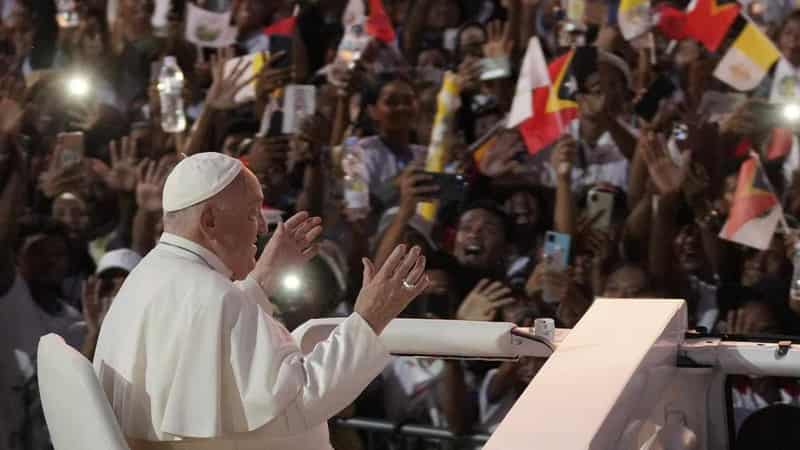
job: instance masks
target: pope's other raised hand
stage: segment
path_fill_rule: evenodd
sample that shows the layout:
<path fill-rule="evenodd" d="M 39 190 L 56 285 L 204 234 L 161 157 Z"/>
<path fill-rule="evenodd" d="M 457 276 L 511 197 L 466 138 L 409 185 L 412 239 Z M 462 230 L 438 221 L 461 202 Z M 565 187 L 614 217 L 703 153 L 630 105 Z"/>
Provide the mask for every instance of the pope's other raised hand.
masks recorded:
<path fill-rule="evenodd" d="M 274 292 L 277 287 L 282 275 L 305 263 L 316 255 L 318 250 L 316 240 L 322 232 L 321 221 L 320 217 L 312 217 L 306 212 L 299 212 L 283 223 L 279 224 L 275 232 L 265 247 L 253 270 L 252 274 L 255 278 L 268 293 Z"/>
<path fill-rule="evenodd" d="M 421 253 L 420 248 L 415 246 L 409 250 L 406 245 L 398 245 L 380 269 L 376 271 L 371 261 L 363 258 L 364 270 L 362 288 L 356 300 L 354 309 L 372 328 L 376 334 L 380 334 L 389 322 L 402 312 L 410 302 L 422 293 L 429 286 L 430 281 L 425 272 L 425 258 Z"/>

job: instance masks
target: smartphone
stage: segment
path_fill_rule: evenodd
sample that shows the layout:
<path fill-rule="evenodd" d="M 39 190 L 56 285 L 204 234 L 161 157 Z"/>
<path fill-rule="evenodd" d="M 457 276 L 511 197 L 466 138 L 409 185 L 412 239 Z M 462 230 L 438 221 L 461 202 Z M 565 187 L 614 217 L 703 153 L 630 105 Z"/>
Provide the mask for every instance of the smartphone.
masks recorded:
<path fill-rule="evenodd" d="M 284 55 L 270 61 L 270 67 L 275 68 L 285 68 L 290 66 L 293 60 L 293 43 L 291 37 L 278 35 L 271 35 L 269 38 L 269 52 L 272 56 L 282 52 Z"/>
<path fill-rule="evenodd" d="M 282 132 L 285 134 L 293 134 L 298 132 L 300 125 L 304 118 L 313 115 L 316 111 L 316 87 L 313 85 L 308 85 L 290 84 L 285 87 L 283 101 L 283 113 Z"/>
<path fill-rule="evenodd" d="M 65 132 L 57 134 L 57 144 L 60 150 L 61 165 L 66 166 L 78 163 L 82 160 L 85 151 L 84 144 L 84 136 L 83 132 Z"/>
<path fill-rule="evenodd" d="M 637 115 L 647 121 L 651 121 L 657 114 L 661 100 L 667 99 L 673 95 L 676 90 L 674 83 L 666 75 L 661 75 L 649 86 L 646 92 L 635 106 L 634 110 Z"/>
<path fill-rule="evenodd" d="M 587 210 L 589 218 L 596 218 L 593 223 L 592 228 L 603 231 L 607 231 L 611 223 L 611 219 L 614 203 L 614 193 L 604 189 L 595 187 L 589 190 L 587 197 Z"/>
<path fill-rule="evenodd" d="M 441 204 L 460 203 L 465 202 L 468 183 L 465 178 L 461 175 L 433 172 L 423 172 L 432 178 L 431 184 L 435 184 L 440 188 L 437 196 Z"/>
<path fill-rule="evenodd" d="M 556 271 L 565 270 L 568 266 L 571 241 L 570 235 L 552 231 L 547 231 L 545 235 L 544 250 L 545 261 L 549 270 Z"/>

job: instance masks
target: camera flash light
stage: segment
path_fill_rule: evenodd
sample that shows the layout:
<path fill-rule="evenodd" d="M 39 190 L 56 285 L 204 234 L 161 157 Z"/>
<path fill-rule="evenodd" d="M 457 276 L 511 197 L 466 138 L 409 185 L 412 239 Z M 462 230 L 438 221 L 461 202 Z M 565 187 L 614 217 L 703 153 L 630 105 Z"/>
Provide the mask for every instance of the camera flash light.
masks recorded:
<path fill-rule="evenodd" d="M 794 122 L 800 119 L 800 105 L 793 103 L 791 103 L 784 106 L 783 111 L 783 115 L 786 120 Z"/>
<path fill-rule="evenodd" d="M 77 97 L 85 97 L 88 93 L 90 89 L 89 81 L 86 77 L 77 75 L 69 78 L 67 82 L 67 88 L 70 95 Z"/>
<path fill-rule="evenodd" d="M 282 284 L 284 288 L 289 291 L 295 291 L 299 289 L 302 283 L 300 277 L 295 274 L 287 274 L 283 279 Z"/>

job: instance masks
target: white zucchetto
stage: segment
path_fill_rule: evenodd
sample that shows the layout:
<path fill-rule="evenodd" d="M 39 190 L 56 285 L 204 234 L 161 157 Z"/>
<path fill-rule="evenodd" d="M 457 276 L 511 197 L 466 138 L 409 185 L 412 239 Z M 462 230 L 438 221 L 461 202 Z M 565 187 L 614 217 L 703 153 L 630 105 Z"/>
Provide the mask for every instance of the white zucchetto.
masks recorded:
<path fill-rule="evenodd" d="M 223 154 L 214 152 L 205 152 L 193 155 L 184 159 L 177 164 L 166 179 L 162 199 L 164 212 L 172 212 L 181 210 L 197 204 L 211 198 L 220 192 L 231 183 L 242 170 L 243 164 L 239 160 Z"/>

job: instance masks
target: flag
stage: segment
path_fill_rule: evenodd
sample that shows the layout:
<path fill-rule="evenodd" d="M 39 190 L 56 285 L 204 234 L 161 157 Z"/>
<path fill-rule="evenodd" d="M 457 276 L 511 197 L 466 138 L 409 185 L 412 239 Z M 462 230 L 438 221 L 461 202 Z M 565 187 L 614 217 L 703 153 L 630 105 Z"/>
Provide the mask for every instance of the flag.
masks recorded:
<path fill-rule="evenodd" d="M 226 61 L 223 67 L 223 73 L 226 78 L 232 75 L 238 65 L 241 69 L 240 63 L 248 66 L 248 69 L 244 71 L 237 81 L 237 84 L 247 80 L 258 74 L 269 61 L 270 54 L 266 52 L 257 52 L 231 59 Z M 237 104 L 244 103 L 254 100 L 256 96 L 255 85 L 254 79 L 235 94 L 234 100 Z"/>
<path fill-rule="evenodd" d="M 495 124 L 495 125 L 468 148 L 468 153 L 471 154 L 476 167 L 480 168 L 481 163 L 491 148 L 493 148 L 497 141 L 499 135 L 499 131 L 503 129 L 507 121 L 508 120 L 502 119 Z"/>
<path fill-rule="evenodd" d="M 687 29 L 687 16 L 685 12 L 666 3 L 662 3 L 657 6 L 657 17 L 656 26 L 663 35 L 669 39 L 676 41 L 688 38 Z"/>
<path fill-rule="evenodd" d="M 772 67 L 781 57 L 780 52 L 765 33 L 760 30 L 758 26 L 748 19 L 741 16 L 731 28 L 734 34 L 733 42 L 727 50 L 714 71 L 714 76 L 736 89 L 742 91 L 749 91 L 755 89 L 763 80 Z"/>
<path fill-rule="evenodd" d="M 620 0 L 617 18 L 619 27 L 622 34 L 626 40 L 630 40 L 650 30 L 652 19 L 650 0 Z"/>
<path fill-rule="evenodd" d="M 370 5 L 369 16 L 366 22 L 366 30 L 369 35 L 382 42 L 388 44 L 395 42 L 396 35 L 390 19 L 384 8 L 381 0 L 369 0 L 369 7 Z"/>
<path fill-rule="evenodd" d="M 751 156 L 741 166 L 734 195 L 727 220 L 719 236 L 724 239 L 748 246 L 763 250 L 769 247 L 771 240 L 783 213 L 777 198 L 772 191 L 768 180 L 756 156 Z"/>
<path fill-rule="evenodd" d="M 745 137 L 740 140 L 737 144 L 733 151 L 733 156 L 737 158 L 744 158 L 752 149 L 752 142 L 749 138 Z"/>
<path fill-rule="evenodd" d="M 553 80 L 551 85 L 536 87 L 533 93 L 533 116 L 524 121 L 520 124 L 519 129 L 528 148 L 529 153 L 534 154 L 542 150 L 560 137 L 570 122 L 577 117 L 578 113 L 576 98 L 578 83 L 573 68 L 576 58 L 577 49 L 574 49 L 553 61 L 548 68 L 549 80 Z"/>
<path fill-rule="evenodd" d="M 731 26 L 739 15 L 740 5 L 734 0 L 696 0 L 692 9 L 688 11 L 681 11 L 671 6 L 665 5 L 659 8 L 658 28 L 669 38 L 675 40 L 693 38 L 700 42 L 710 51 L 715 52 L 722 42 Z"/>
<path fill-rule="evenodd" d="M 432 129 L 425 170 L 429 172 L 443 172 L 445 163 L 445 156 L 454 135 L 454 124 L 456 113 L 460 105 L 460 87 L 455 73 L 449 71 L 445 73 L 442 85 L 437 97 L 437 109 Z M 436 214 L 437 205 L 433 203 L 419 203 L 418 208 L 418 214 L 428 221 L 434 221 Z"/>
<path fill-rule="evenodd" d="M 292 15 L 283 19 L 279 20 L 271 25 L 266 27 L 263 31 L 264 34 L 268 36 L 293 36 L 297 26 L 297 20 L 300 10 L 299 4 L 294 7 Z"/>
<path fill-rule="evenodd" d="M 497 140 L 497 135 L 492 135 L 485 139 L 486 140 L 481 140 L 479 144 L 471 148 L 472 152 L 473 160 L 477 168 L 481 163 L 490 149 L 496 144 Z"/>
<path fill-rule="evenodd" d="M 297 17 L 298 16 L 295 15 L 282 19 L 266 27 L 263 31 L 264 34 L 269 35 L 281 35 L 290 36 L 294 34 L 297 24 Z"/>
<path fill-rule="evenodd" d="M 509 128 L 515 127 L 533 115 L 533 96 L 534 90 L 540 87 L 545 87 L 550 85 L 550 80 L 544 55 L 537 37 L 532 37 L 529 42 L 523 62 L 519 77 L 517 82 L 515 95 L 512 104 L 507 126 Z"/>
<path fill-rule="evenodd" d="M 230 26 L 231 16 L 231 12 L 217 13 L 203 9 L 187 1 L 186 8 L 186 15 L 185 38 L 188 41 L 200 47 L 210 47 L 219 48 L 229 46 L 235 42 L 237 34 L 237 28 Z"/>
<path fill-rule="evenodd" d="M 722 42 L 728 30 L 739 15 L 740 5 L 734 0 L 697 0 L 693 8 L 687 13 L 687 31 L 689 36 L 693 37 L 705 45 L 708 50 L 715 52 Z"/>
<path fill-rule="evenodd" d="M 766 158 L 771 161 L 786 156 L 791 151 L 794 144 L 794 137 L 792 130 L 784 128 L 773 128 L 769 141 L 767 145 Z"/>
<path fill-rule="evenodd" d="M 347 28 L 354 25 L 363 23 L 365 15 L 365 6 L 362 0 L 349 0 L 343 13 L 342 19 L 342 23 L 345 28 Z"/>

